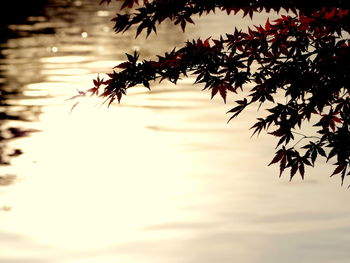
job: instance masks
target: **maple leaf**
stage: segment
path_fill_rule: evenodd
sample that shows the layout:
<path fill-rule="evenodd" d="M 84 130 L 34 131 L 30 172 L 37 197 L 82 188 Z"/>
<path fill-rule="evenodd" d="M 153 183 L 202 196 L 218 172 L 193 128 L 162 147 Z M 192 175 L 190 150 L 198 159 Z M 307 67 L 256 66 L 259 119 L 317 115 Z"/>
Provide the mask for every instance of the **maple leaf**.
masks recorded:
<path fill-rule="evenodd" d="M 331 177 L 337 174 L 341 173 L 341 180 L 342 184 L 343 184 L 347 169 L 349 165 L 350 164 L 347 163 L 343 164 L 339 164 L 332 174 Z M 349 172 L 348 175 L 350 174 Z"/>
<path fill-rule="evenodd" d="M 100 79 L 99 74 L 98 76 L 95 80 L 94 78 L 93 81 L 94 87 L 86 91 L 91 93 L 91 96 L 96 95 L 98 95 L 98 93 L 100 86 L 105 84 L 107 83 L 103 80 L 105 79 Z"/>
<path fill-rule="evenodd" d="M 272 132 L 270 132 L 268 133 L 277 137 L 279 137 L 284 136 L 287 132 L 287 131 L 284 127 L 280 127 L 280 128 Z"/>
<path fill-rule="evenodd" d="M 329 12 L 326 11 L 324 15 L 324 18 L 327 20 L 331 19 L 335 16 L 336 12 L 336 8 L 334 8 Z"/>
<path fill-rule="evenodd" d="M 99 74 L 96 79 L 93 80 L 94 85 L 97 89 L 98 88 L 103 84 L 104 84 L 104 79 L 100 79 Z"/>
<path fill-rule="evenodd" d="M 235 107 L 228 111 L 227 113 L 235 113 L 229 118 L 228 122 L 229 122 L 234 118 L 238 116 L 250 103 L 249 104 L 246 98 L 242 99 L 244 100 L 239 100 L 235 102 L 239 105 Z"/>
<path fill-rule="evenodd" d="M 277 152 L 274 158 L 273 159 L 268 165 L 269 166 L 282 160 L 282 157 L 283 159 L 286 155 L 286 153 L 285 149 L 281 149 L 278 151 Z"/>
<path fill-rule="evenodd" d="M 211 99 L 219 92 L 224 101 L 224 103 L 226 103 L 227 91 L 230 91 L 234 93 L 237 93 L 236 88 L 234 88 L 228 83 L 224 81 L 220 81 L 220 82 L 214 85 L 213 84 L 211 95 Z"/>
<path fill-rule="evenodd" d="M 262 130 L 266 128 L 267 123 L 265 119 L 263 118 L 258 118 L 259 121 L 253 125 L 250 129 L 254 129 L 252 136 L 256 133 L 259 135 Z"/>

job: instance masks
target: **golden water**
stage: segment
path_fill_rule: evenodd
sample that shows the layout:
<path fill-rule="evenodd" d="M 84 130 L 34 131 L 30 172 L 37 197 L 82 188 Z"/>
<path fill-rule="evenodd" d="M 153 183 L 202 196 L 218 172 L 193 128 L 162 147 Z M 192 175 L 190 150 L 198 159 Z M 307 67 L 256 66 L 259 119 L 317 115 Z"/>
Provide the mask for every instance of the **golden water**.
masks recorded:
<path fill-rule="evenodd" d="M 162 25 L 157 36 L 134 38 L 134 32 L 117 35 L 113 34 L 109 20 L 114 13 L 114 9 L 99 7 L 95 0 L 73 1 L 51 0 L 45 10 L 45 16 L 29 17 L 30 23 L 10 25 L 10 29 L 18 34 L 1 44 L 1 83 L 4 89 L 19 90 L 18 94 L 8 99 L 9 110 L 26 115 L 30 122 L 10 121 L 5 124 L 38 130 L 28 137 L 11 141 L 8 146 L 21 148 L 24 154 L 11 160 L 11 165 L 0 167 L 2 175 L 17 175 L 12 185 L 0 186 L 0 263 L 45 263 L 214 263 L 287 263 L 291 262 L 310 263 L 348 262 L 350 254 L 350 209 L 346 204 L 350 191 L 340 185 L 340 179 L 327 177 L 332 169 L 330 165 L 321 163 L 314 169 L 308 169 L 305 181 L 296 178 L 290 183 L 287 175 L 278 179 L 278 167 L 266 167 L 273 155 L 275 142 L 271 136 L 262 135 L 258 138 L 251 138 L 249 129 L 257 114 L 253 110 L 228 124 L 226 112 L 233 104 L 224 105 L 220 99 L 210 100 L 210 94 L 191 84 L 193 79 L 184 79 L 178 87 L 166 82 L 154 85 L 151 93 L 140 87 L 124 98 L 121 105 L 113 105 L 108 109 L 97 99 L 85 99 L 69 114 L 73 102 L 65 100 L 76 94 L 76 90 L 82 90 L 92 87 L 92 79 L 100 72 L 106 72 L 125 58 L 124 53 L 139 50 L 144 57 L 150 58 L 175 46 L 180 47 L 189 38 L 216 36 L 237 27 L 246 27 L 250 21 L 223 15 L 211 16 L 198 20 L 196 27 L 190 26 L 185 34 L 169 24 Z M 264 23 L 264 16 L 259 16 L 256 23 Z"/>

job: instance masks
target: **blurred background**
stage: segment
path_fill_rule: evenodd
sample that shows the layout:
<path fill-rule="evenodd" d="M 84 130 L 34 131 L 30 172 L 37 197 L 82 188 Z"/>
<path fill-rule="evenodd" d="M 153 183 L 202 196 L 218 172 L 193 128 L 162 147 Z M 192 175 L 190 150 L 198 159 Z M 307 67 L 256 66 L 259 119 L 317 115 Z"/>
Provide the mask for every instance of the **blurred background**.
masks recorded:
<path fill-rule="evenodd" d="M 198 85 L 192 85 L 194 78 L 184 79 L 176 86 L 167 82 L 155 83 L 151 92 L 141 87 L 135 88 L 119 105 L 114 104 L 108 109 L 98 98 L 84 98 L 71 113 L 75 101 L 67 100 L 79 91 L 93 87 L 92 79 L 99 74 L 101 78 L 115 66 L 125 59 L 125 54 L 138 50 L 143 58 L 154 58 L 158 54 L 182 46 L 187 39 L 216 37 L 237 27 L 245 29 L 251 24 L 264 24 L 268 14 L 262 14 L 253 20 L 219 13 L 196 19 L 196 26 L 189 25 L 185 33 L 168 23 L 161 24 L 157 35 L 135 37 L 135 31 L 115 35 L 110 20 L 117 11 L 117 5 L 100 6 L 97 0 L 35 0 L 29 1 L 6 1 L 1 3 L 0 36 L 0 263 L 171 263 L 228 263 L 295 262 L 340 263 L 347 262 L 350 255 L 350 208 L 345 205 L 350 191 L 340 184 L 340 178 L 329 178 L 333 166 L 320 162 L 317 167 L 306 171 L 306 179 L 295 178 L 290 182 L 287 174 L 278 179 L 278 167 L 267 167 L 274 154 L 275 140 L 270 136 L 251 137 L 250 128 L 260 113 L 253 109 L 227 125 L 227 112 L 232 106 L 233 96 L 224 104 L 220 98 L 210 100 L 210 95 Z"/>

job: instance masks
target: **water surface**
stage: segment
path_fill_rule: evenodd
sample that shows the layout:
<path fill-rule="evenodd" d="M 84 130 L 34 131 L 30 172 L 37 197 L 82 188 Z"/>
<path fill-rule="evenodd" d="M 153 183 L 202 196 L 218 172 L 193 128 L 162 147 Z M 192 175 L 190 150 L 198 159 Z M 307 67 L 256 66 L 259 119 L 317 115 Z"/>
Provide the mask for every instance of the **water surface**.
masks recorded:
<path fill-rule="evenodd" d="M 278 179 L 278 167 L 266 167 L 274 153 L 275 141 L 270 136 L 262 135 L 258 138 L 251 138 L 248 130 L 257 114 L 254 109 L 227 125 L 225 112 L 233 105 L 223 103 L 219 98 L 210 100 L 210 94 L 191 84 L 193 79 L 184 80 L 177 87 L 169 83 L 155 84 L 152 93 L 140 87 L 124 98 L 121 105 L 113 105 L 108 109 L 97 99 L 85 99 L 70 115 L 70 109 L 74 102 L 66 100 L 78 91 L 92 87 L 92 79 L 100 72 L 107 72 L 125 58 L 124 53 L 139 50 L 144 58 L 154 58 L 155 54 L 182 46 L 187 39 L 211 36 L 215 37 L 238 26 L 245 28 L 250 21 L 223 15 L 209 16 L 197 21 L 197 27 L 190 26 L 185 34 L 169 24 L 162 25 L 157 36 L 134 38 L 134 32 L 117 35 L 113 34 L 110 19 L 114 13 L 113 9 L 98 6 L 95 0 L 74 1 L 50 0 L 48 4 L 21 22 L 14 22 L 7 26 L 7 37 L 1 44 L 0 69 L 0 82 L 4 96 L 2 110 L 10 117 L 2 121 L 1 128 L 16 127 L 33 131 L 28 136 L 6 141 L 6 149 L 20 149 L 24 154 L 10 159 L 11 165 L 1 165 L 0 198 L 0 263 L 113 263 L 117 262 L 132 263 L 232 263 L 347 262 L 350 255 L 350 209 L 345 205 L 350 191 L 340 185 L 340 178 L 328 178 L 333 167 L 321 162 L 315 169 L 308 169 L 305 181 L 297 177 L 290 183 L 287 175 Z M 258 23 L 265 23 L 263 15 L 256 18 Z"/>

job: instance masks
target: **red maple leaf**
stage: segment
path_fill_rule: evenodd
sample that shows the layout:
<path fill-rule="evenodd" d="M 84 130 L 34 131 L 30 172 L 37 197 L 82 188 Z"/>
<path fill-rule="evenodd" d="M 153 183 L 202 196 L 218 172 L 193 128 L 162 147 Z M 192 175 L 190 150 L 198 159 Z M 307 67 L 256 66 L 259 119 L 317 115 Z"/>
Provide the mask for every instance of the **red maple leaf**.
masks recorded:
<path fill-rule="evenodd" d="M 228 83 L 224 81 L 222 81 L 215 85 L 212 87 L 211 99 L 212 98 L 219 92 L 225 103 L 226 103 L 227 91 L 228 90 L 232 92 L 236 93 L 236 89 L 234 88 Z"/>

